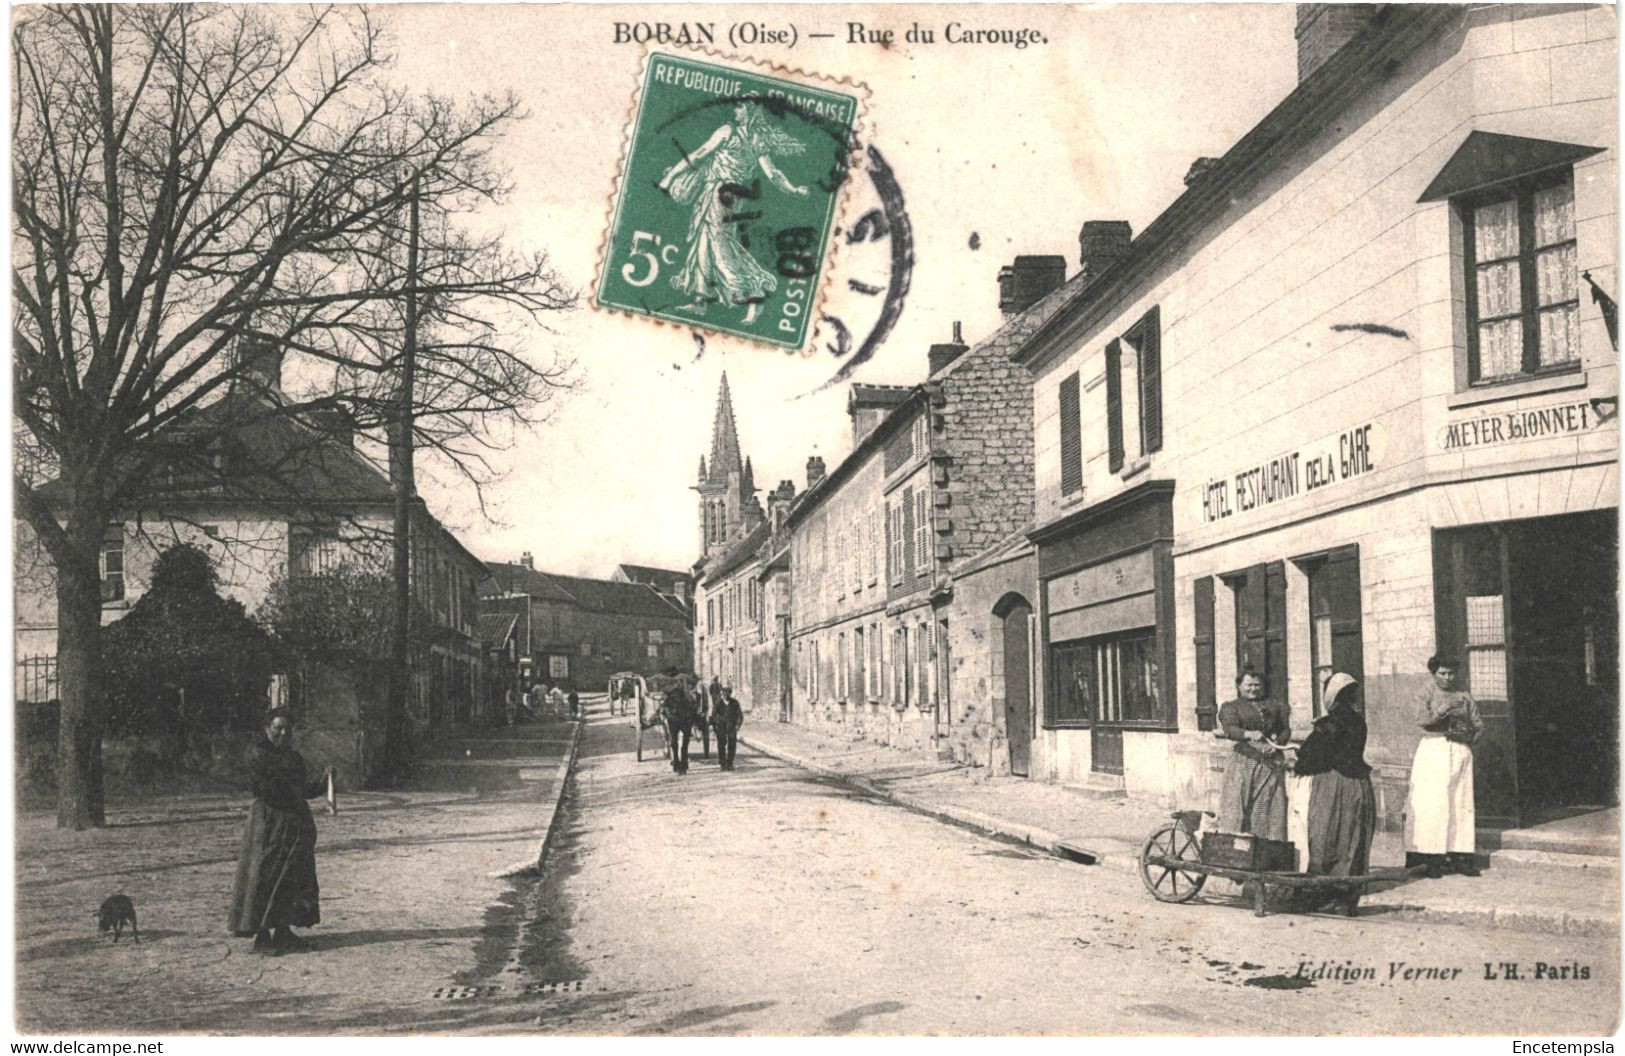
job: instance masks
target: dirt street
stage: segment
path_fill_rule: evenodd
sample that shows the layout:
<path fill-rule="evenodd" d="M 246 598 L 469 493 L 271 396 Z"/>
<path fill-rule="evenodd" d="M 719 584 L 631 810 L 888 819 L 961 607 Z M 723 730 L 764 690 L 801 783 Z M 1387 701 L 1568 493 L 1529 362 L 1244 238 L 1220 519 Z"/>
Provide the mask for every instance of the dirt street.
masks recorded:
<path fill-rule="evenodd" d="M 687 777 L 674 776 L 648 734 L 644 762 L 634 761 L 630 728 L 598 707 L 587 729 L 542 880 L 491 881 L 484 872 L 512 851 L 527 803 L 490 793 L 425 800 L 394 819 L 401 833 L 341 842 L 323 831 L 324 949 L 265 963 L 217 933 L 235 848 L 231 818 L 199 818 L 188 831 L 211 839 L 142 872 L 76 879 L 63 906 L 89 911 L 93 893 L 137 875 L 181 885 L 206 874 L 210 897 L 195 921 L 158 923 L 141 947 L 100 948 L 74 922 L 72 938 L 45 923 L 33 864 L 21 873 L 19 992 L 23 1023 L 115 1028 L 105 995 L 126 996 L 115 1024 L 121 1032 L 714 1034 L 1185 1033 L 1602 1033 L 1611 1031 L 1619 985 L 1615 942 L 1368 919 L 1277 915 L 1261 920 L 1225 897 L 1172 907 L 1154 902 L 1128 874 L 1064 862 L 877 801 L 741 747 L 734 773 L 698 755 Z M 1519 980 L 1486 980 L 1486 964 L 1517 963 Z M 1569 968 L 1567 979 L 1534 978 L 1540 965 Z"/>

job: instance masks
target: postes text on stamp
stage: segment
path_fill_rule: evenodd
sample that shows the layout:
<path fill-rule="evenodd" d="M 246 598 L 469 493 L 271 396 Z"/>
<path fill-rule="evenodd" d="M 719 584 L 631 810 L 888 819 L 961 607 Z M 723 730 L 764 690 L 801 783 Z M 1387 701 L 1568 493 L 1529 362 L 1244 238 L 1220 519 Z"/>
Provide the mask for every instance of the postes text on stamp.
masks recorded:
<path fill-rule="evenodd" d="M 595 290 L 599 306 L 787 348 L 801 348 L 806 340 L 831 241 L 836 209 L 849 175 L 860 102 L 856 93 L 675 54 L 651 53 L 647 65 Z"/>

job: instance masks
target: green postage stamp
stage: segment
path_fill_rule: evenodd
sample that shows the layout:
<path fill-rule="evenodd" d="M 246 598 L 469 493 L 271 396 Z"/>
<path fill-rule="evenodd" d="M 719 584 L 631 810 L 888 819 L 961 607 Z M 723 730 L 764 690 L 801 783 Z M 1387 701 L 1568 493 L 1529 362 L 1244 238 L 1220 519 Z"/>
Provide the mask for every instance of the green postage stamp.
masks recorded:
<path fill-rule="evenodd" d="M 651 317 L 685 327 L 725 333 L 784 348 L 800 349 L 807 339 L 829 253 L 837 207 L 851 174 L 861 90 L 831 82 L 811 83 L 742 66 L 721 65 L 683 55 L 652 53 L 648 57 L 600 266 L 595 301 L 601 307 Z"/>

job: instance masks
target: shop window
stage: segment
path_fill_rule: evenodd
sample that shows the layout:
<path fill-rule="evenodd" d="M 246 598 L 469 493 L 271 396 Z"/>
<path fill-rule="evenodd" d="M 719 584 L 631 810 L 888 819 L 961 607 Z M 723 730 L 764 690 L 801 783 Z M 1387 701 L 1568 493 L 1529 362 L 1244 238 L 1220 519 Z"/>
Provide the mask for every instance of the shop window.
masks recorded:
<path fill-rule="evenodd" d="M 1324 685 L 1334 672 L 1346 673 L 1364 686 L 1360 572 L 1358 546 L 1349 546 L 1295 562 L 1305 571 L 1308 582 L 1313 715 L 1317 717 L 1325 713 L 1327 703 L 1323 697 Z"/>
<path fill-rule="evenodd" d="M 1475 697 L 1488 700 L 1507 700 L 1507 659 L 1503 595 L 1466 596 L 1466 659 L 1468 667 L 1468 682 Z"/>
<path fill-rule="evenodd" d="M 1093 666 L 1093 646 L 1084 639 L 1051 644 L 1050 650 L 1051 682 L 1051 722 L 1058 725 L 1087 723 L 1094 710 L 1091 694 L 1092 681 L 1085 672 Z"/>
<path fill-rule="evenodd" d="M 1051 647 L 1058 697 L 1055 718 L 1057 722 L 1073 721 L 1115 725 L 1159 721 L 1160 676 L 1155 627 L 1138 629 L 1063 643 Z"/>
<path fill-rule="evenodd" d="M 125 596 L 125 577 L 124 558 L 125 554 L 124 527 L 120 522 L 108 526 L 104 533 L 100 554 L 101 600 L 105 602 L 122 601 Z"/>
<path fill-rule="evenodd" d="M 1277 700 L 1287 700 L 1287 653 L 1284 561 L 1276 561 L 1223 577 L 1233 593 L 1236 634 L 1236 670 L 1240 671 L 1249 666 L 1265 674 L 1268 697 Z"/>
<path fill-rule="evenodd" d="M 1061 381 L 1059 390 L 1060 464 L 1061 493 L 1065 496 L 1081 491 L 1083 486 L 1079 380 L 1078 374 L 1074 372 Z"/>
<path fill-rule="evenodd" d="M 1489 384 L 1578 368 L 1580 364 L 1579 291 L 1572 169 L 1567 168 L 1458 198 L 1455 203 L 1462 221 L 1468 330 L 1469 383 Z"/>

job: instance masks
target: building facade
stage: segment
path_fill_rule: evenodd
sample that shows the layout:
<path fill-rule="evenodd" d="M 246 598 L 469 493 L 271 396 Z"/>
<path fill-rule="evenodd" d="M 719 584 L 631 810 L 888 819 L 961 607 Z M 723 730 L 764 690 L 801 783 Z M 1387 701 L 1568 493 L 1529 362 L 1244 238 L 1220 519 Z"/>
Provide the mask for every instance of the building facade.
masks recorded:
<path fill-rule="evenodd" d="M 526 552 L 517 563 L 487 562 L 490 573 L 480 604 L 484 613 L 514 613 L 521 616 L 514 632 L 519 642 L 518 676 L 521 685 L 544 684 L 592 692 L 606 686 L 611 675 L 625 671 L 648 676 L 670 670 L 690 671 L 693 661 L 688 611 L 677 599 L 645 584 L 564 575 L 536 570 L 531 553 Z"/>
<path fill-rule="evenodd" d="M 123 510 L 107 528 L 100 550 L 103 626 L 121 619 L 147 591 L 158 555 L 177 544 L 193 545 L 212 557 L 220 593 L 241 602 L 250 615 L 259 614 L 274 592 L 289 597 L 354 572 L 386 585 L 392 569 L 393 503 L 388 476 L 356 447 L 350 430 L 322 413 L 293 414 L 280 387 L 281 353 L 273 348 L 253 348 L 245 379 L 218 400 L 175 426 L 175 462 L 156 470 L 141 507 Z M 407 711 L 418 729 L 483 720 L 491 715 L 485 648 L 477 631 L 477 588 L 487 575 L 484 565 L 416 499 L 411 510 L 410 576 L 413 599 L 430 626 L 412 652 Z M 293 705 L 311 747 L 355 776 L 371 774 L 381 734 L 382 688 L 349 671 L 295 656 L 267 689 L 269 698 Z M 54 573 L 26 525 L 18 523 L 15 632 L 20 700 L 47 701 L 56 695 L 52 676 L 58 631 Z M 192 450 L 188 429 L 211 438 L 209 451 Z"/>
<path fill-rule="evenodd" d="M 1262 670 L 1301 734 L 1323 709 L 1319 688 L 1334 669 L 1361 680 L 1381 817 L 1398 825 L 1417 736 L 1413 705 L 1432 653 L 1455 655 L 1489 725 L 1474 762 L 1480 823 L 1523 824 L 1557 810 L 1617 803 L 1617 211 L 1615 20 L 1613 9 L 1533 6 L 1355 8 L 1299 5 L 1300 86 L 1224 156 L 1194 172 L 1187 189 L 1108 270 L 1085 284 L 1015 354 L 1033 373 L 1042 704 L 1032 766 L 1042 777 L 1112 786 L 1186 806 L 1212 804 L 1226 747 L 1214 738 L 1215 712 L 1242 665 Z"/>

